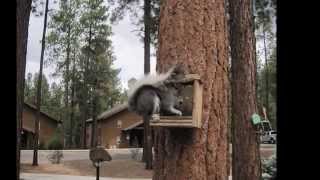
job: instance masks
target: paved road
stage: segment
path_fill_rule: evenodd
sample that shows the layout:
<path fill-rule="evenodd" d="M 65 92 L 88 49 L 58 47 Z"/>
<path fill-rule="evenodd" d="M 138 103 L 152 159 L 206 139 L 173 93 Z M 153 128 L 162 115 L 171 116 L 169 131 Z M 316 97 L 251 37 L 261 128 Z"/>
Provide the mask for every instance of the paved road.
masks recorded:
<path fill-rule="evenodd" d="M 89 160 L 89 150 L 64 150 L 63 153 L 64 157 L 63 159 L 64 161 L 77 160 Z M 113 159 L 130 159 L 131 157 L 131 153 L 129 149 L 107 149 L 108 153 L 109 152 Z M 28 163 L 32 162 L 33 152 L 33 150 L 21 150 L 21 163 Z M 47 158 L 47 156 L 53 151 L 49 150 L 39 150 L 38 153 L 38 159 L 40 164 L 50 163 Z M 139 149 L 140 153 L 140 157 L 142 153 L 142 149 Z"/>
<path fill-rule="evenodd" d="M 22 180 L 94 180 L 97 178 L 93 176 L 80 176 L 62 175 L 51 174 L 29 173 L 21 173 L 20 178 Z M 151 178 L 119 178 L 103 177 L 98 178 L 101 180 L 151 180 Z M 232 180 L 232 178 L 233 177 L 229 176 L 229 180 Z"/>
<path fill-rule="evenodd" d="M 64 150 L 63 153 L 64 157 L 63 159 L 64 161 L 75 160 L 89 160 L 89 150 Z M 130 149 L 107 149 L 107 150 L 110 154 L 114 160 L 117 159 L 129 159 L 131 158 L 131 154 Z M 21 163 L 31 163 L 32 161 L 33 154 L 33 150 L 21 150 Z M 50 150 L 39 150 L 38 153 L 38 159 L 40 164 L 43 164 L 50 163 L 47 158 L 48 154 L 49 154 L 53 151 Z M 271 152 L 271 153 L 276 151 L 276 145 L 272 144 L 261 144 L 261 150 L 265 152 Z M 139 152 L 139 156 L 143 155 L 142 154 L 142 150 L 140 147 Z M 230 145 L 230 154 L 232 150 L 231 146 Z"/>
<path fill-rule="evenodd" d="M 80 176 L 62 175 L 53 174 L 27 173 L 21 173 L 20 178 L 22 180 L 96 180 L 96 177 L 92 176 Z M 151 178 L 119 178 L 103 177 L 99 177 L 100 180 L 151 180 Z"/>

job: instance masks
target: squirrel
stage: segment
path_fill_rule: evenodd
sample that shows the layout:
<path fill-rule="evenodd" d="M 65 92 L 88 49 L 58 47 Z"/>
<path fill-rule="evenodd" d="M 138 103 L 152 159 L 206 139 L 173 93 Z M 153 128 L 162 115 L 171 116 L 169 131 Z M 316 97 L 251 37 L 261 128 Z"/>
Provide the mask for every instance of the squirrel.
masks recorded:
<path fill-rule="evenodd" d="M 175 115 L 182 116 L 182 112 L 176 107 L 183 102 L 179 101 L 178 95 L 182 87 L 176 82 L 180 79 L 184 77 L 184 73 L 180 65 L 175 65 L 174 67 L 170 68 L 168 72 L 161 74 L 154 74 L 156 75 L 149 74 L 145 76 L 139 80 L 129 89 L 128 94 L 128 109 L 133 112 L 145 118 L 150 119 L 154 114 Z"/>

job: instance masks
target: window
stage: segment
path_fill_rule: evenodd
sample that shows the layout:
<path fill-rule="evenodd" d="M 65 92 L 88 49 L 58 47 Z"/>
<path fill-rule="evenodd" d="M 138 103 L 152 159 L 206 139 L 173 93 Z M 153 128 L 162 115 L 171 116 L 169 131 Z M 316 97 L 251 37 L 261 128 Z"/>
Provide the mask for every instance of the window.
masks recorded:
<path fill-rule="evenodd" d="M 122 127 L 122 122 L 123 121 L 119 120 L 117 122 L 117 127 L 120 128 Z"/>

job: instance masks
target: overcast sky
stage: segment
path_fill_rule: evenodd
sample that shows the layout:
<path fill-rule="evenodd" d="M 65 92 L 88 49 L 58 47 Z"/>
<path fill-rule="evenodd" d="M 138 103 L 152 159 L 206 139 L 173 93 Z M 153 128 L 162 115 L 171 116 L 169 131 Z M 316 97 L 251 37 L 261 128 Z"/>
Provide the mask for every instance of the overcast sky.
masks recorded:
<path fill-rule="evenodd" d="M 139 39 L 135 32 L 131 32 L 136 29 L 134 25 L 133 26 L 128 15 L 116 25 L 112 25 L 113 36 L 111 38 L 113 44 L 114 50 L 114 54 L 116 58 L 114 65 L 115 68 L 122 68 L 119 76 L 123 88 L 127 88 L 127 81 L 133 77 L 138 78 L 143 75 L 144 57 L 143 43 Z M 33 73 L 38 72 L 40 67 L 39 62 L 40 62 L 41 44 L 40 42 L 42 37 L 43 25 L 44 16 L 36 17 L 32 14 L 30 16 L 29 30 L 28 41 L 27 58 L 26 63 L 26 76 L 29 72 Z M 56 67 L 50 66 L 48 67 L 44 67 L 43 72 L 46 76 L 50 84 L 53 82 L 59 82 L 61 78 L 54 78 L 50 76 L 54 71 Z M 155 57 L 151 57 L 151 73 L 155 72 Z M 152 48 L 151 53 L 154 52 Z M 49 6 L 53 6 L 49 4 Z"/>

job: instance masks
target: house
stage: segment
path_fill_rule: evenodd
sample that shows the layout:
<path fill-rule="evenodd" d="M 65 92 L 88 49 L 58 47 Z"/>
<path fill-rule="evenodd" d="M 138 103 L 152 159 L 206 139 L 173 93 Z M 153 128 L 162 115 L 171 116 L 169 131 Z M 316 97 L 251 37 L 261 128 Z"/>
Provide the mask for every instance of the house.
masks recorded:
<path fill-rule="evenodd" d="M 21 149 L 32 149 L 34 141 L 33 142 L 34 136 L 33 138 L 35 131 L 35 121 L 37 109 L 36 107 L 30 104 L 26 103 L 24 103 L 23 108 L 22 121 L 21 142 Z M 60 120 L 57 120 L 49 115 L 43 112 L 40 112 L 39 136 L 40 146 L 44 145 L 48 145 L 47 144 L 53 135 L 58 126 L 62 123 Z"/>
<path fill-rule="evenodd" d="M 128 104 L 124 103 L 116 106 L 109 110 L 104 112 L 97 117 L 98 131 L 98 141 L 100 145 L 109 148 L 120 148 L 139 147 L 143 147 L 143 135 L 144 131 L 142 117 L 135 114 L 135 113 L 128 111 Z M 86 120 L 86 144 L 88 148 L 90 147 L 91 137 L 92 119 Z"/>

